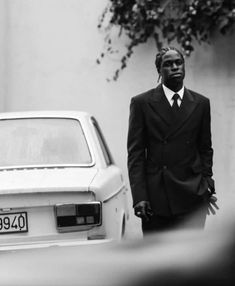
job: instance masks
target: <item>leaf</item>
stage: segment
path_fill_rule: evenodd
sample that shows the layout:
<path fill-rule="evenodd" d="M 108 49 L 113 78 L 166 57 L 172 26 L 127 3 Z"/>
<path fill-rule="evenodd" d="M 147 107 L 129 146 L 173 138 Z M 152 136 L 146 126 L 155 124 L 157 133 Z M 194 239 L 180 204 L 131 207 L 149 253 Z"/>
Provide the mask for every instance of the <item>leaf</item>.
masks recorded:
<path fill-rule="evenodd" d="M 171 42 L 175 40 L 179 43 L 184 50 L 186 55 L 190 55 L 194 48 L 195 42 L 210 42 L 210 38 L 213 32 L 217 30 L 224 34 L 234 25 L 235 19 L 235 1 L 223 0 L 189 0 L 185 1 L 175 0 L 165 0 L 161 1 L 153 0 L 107 0 L 108 4 L 98 22 L 98 29 L 103 28 L 105 35 L 104 40 L 106 44 L 104 51 L 96 62 L 100 64 L 102 58 L 108 54 L 112 54 L 117 50 L 113 47 L 116 41 L 111 41 L 111 36 L 116 35 L 115 37 L 125 37 L 125 49 L 123 53 L 120 53 L 120 66 L 114 73 L 112 80 L 118 80 L 121 71 L 125 69 L 129 60 L 133 54 L 134 48 L 146 42 L 151 38 L 153 38 L 159 51 L 165 42 Z M 126 44 L 126 37 L 129 42 Z"/>
<path fill-rule="evenodd" d="M 229 23 L 229 19 L 227 18 L 223 18 L 220 22 L 218 26 L 219 30 L 223 33 L 224 29 L 225 30 Z"/>

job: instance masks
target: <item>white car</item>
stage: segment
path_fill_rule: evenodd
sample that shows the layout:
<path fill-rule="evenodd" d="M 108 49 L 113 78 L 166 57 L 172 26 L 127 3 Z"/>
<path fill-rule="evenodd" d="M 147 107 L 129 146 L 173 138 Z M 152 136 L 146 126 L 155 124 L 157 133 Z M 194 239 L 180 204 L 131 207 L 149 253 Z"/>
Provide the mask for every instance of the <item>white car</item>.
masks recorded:
<path fill-rule="evenodd" d="M 120 239 L 124 236 L 126 223 L 129 218 L 127 189 L 120 169 L 115 165 L 98 124 L 95 118 L 84 112 L 70 111 L 29 111 L 31 112 L 0 113 L 0 248 L 11 246 L 15 247 L 71 243 Z"/>

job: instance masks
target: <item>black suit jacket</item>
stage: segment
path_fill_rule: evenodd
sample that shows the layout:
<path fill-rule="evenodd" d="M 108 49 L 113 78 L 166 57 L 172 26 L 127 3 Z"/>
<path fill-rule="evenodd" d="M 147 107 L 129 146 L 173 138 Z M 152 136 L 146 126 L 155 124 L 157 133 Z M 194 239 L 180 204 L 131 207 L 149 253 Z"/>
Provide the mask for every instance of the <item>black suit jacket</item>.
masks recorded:
<path fill-rule="evenodd" d="M 185 88 L 185 90 L 179 113 L 176 120 L 173 114 L 172 109 L 163 91 L 162 84 L 155 88 L 132 98 L 130 106 L 129 128 L 128 135 L 128 170 L 134 205 L 140 201 L 146 200 L 150 201 L 151 206 L 155 214 L 163 215 L 178 214 L 190 211 L 201 201 L 208 188 L 214 189 L 214 182 L 212 178 L 212 161 L 213 151 L 211 142 L 210 105 L 209 99 L 195 92 Z"/>

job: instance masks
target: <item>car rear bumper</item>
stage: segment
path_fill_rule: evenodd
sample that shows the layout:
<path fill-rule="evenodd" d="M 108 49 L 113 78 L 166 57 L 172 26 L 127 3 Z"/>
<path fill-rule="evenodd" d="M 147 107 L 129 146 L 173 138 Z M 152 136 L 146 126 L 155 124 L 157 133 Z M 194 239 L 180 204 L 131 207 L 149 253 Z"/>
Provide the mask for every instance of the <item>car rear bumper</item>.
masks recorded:
<path fill-rule="evenodd" d="M 5 251 L 10 251 L 27 249 L 42 248 L 51 247 L 70 246 L 86 245 L 99 244 L 109 243 L 113 241 L 112 239 L 106 239 L 86 240 L 80 240 L 70 239 L 72 240 L 52 241 L 42 241 L 23 243 L 24 242 L 13 244 L 10 243 L 0 244 L 0 252 Z"/>

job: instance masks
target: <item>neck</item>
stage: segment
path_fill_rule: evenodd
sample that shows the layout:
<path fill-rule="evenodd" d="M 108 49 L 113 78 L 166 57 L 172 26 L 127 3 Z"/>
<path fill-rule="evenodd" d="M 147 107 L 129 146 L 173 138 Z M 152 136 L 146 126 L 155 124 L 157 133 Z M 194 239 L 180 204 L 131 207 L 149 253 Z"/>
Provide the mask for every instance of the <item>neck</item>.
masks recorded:
<path fill-rule="evenodd" d="M 175 92 L 178 92 L 181 88 L 182 90 L 183 85 L 182 81 L 181 83 L 170 83 L 172 84 L 167 83 L 163 83 L 166 87 Z"/>

